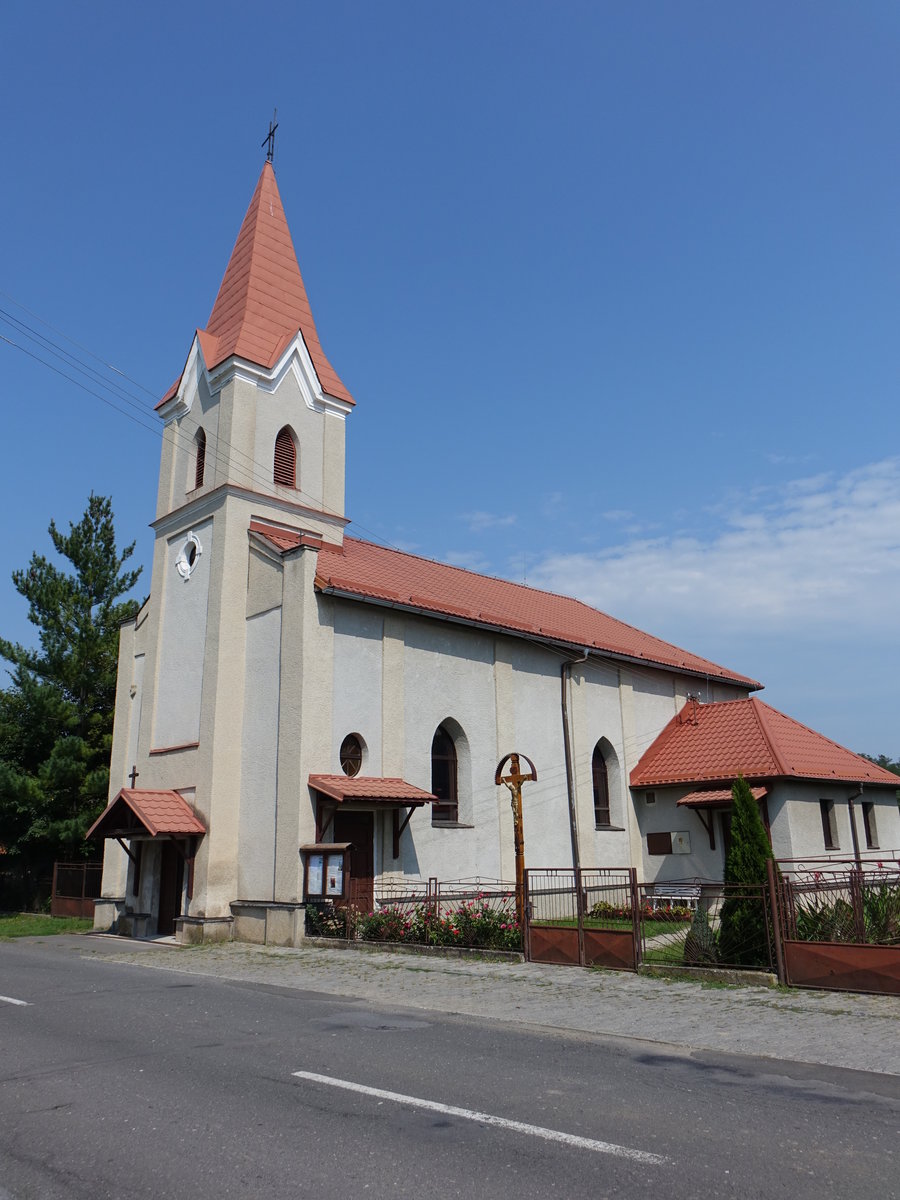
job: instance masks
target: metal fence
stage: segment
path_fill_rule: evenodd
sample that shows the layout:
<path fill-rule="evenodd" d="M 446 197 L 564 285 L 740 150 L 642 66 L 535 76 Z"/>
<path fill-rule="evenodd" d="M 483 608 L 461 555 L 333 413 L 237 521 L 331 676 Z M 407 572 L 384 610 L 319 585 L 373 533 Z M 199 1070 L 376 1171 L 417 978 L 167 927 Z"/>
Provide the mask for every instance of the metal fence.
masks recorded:
<path fill-rule="evenodd" d="M 307 904 L 306 925 L 308 935 L 343 939 L 466 949 L 513 951 L 521 949 L 522 933 L 516 922 L 515 886 L 503 881 L 475 878 L 443 882 L 433 878 L 426 881 L 380 880 L 372 912 L 358 912 L 347 906 L 334 905 L 327 901 Z"/>
<path fill-rule="evenodd" d="M 825 989 L 865 991 L 900 995 L 900 862 L 894 854 L 877 859 L 813 862 L 781 862 L 777 871 L 773 868 L 773 884 L 780 930 L 781 979 L 790 985 Z"/>
<path fill-rule="evenodd" d="M 633 969 L 637 966 L 636 873 L 631 868 L 593 868 L 575 871 L 571 869 L 530 869 L 525 872 L 526 928 L 524 943 L 526 954 L 531 961 L 588 966 L 596 965 L 617 969 Z"/>
<path fill-rule="evenodd" d="M 793 941 L 867 944 L 874 945 L 900 945 L 900 866 L 882 861 L 860 865 L 836 864 L 813 866 L 807 864 L 788 873 L 782 872 L 781 888 L 785 937 Z"/>
<path fill-rule="evenodd" d="M 61 863 L 57 861 L 54 865 L 51 898 L 51 915 L 90 918 L 94 916 L 94 900 L 101 896 L 102 862 Z"/>
<path fill-rule="evenodd" d="M 768 889 L 693 879 L 666 884 L 639 885 L 641 961 L 647 964 L 695 967 L 735 967 L 754 970 L 772 970 L 775 964 L 774 942 L 775 938 Z"/>

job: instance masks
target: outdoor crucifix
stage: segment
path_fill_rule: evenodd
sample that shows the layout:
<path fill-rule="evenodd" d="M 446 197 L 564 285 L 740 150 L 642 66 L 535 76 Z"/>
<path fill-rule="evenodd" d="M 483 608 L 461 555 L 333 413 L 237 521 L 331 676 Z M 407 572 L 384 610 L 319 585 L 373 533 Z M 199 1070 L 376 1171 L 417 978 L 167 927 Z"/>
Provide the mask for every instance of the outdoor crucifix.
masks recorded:
<path fill-rule="evenodd" d="M 526 756 L 514 752 L 505 756 L 498 765 L 495 774 L 495 785 L 503 784 L 510 790 L 513 815 L 515 854 L 516 884 L 516 913 L 520 932 L 524 937 L 525 907 L 524 884 L 524 842 L 521 789 L 524 782 L 537 780 L 537 772 L 533 762 Z M 520 766 L 520 759 L 524 759 L 531 771 L 525 773 Z M 504 773 L 508 763 L 508 771 Z"/>

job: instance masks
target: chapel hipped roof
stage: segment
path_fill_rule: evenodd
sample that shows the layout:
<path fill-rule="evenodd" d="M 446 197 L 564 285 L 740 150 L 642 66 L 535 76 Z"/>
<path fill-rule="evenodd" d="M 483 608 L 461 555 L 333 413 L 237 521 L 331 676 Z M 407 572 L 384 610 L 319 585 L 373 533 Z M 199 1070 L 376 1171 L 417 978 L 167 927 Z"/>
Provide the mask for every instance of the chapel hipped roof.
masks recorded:
<path fill-rule="evenodd" d="M 900 787 L 900 778 L 787 716 L 756 697 L 709 704 L 687 703 L 662 731 L 630 773 L 631 786 L 640 788 L 679 784 L 733 782 L 739 773 L 752 780 L 792 778 Z"/>
<path fill-rule="evenodd" d="M 345 536 L 341 547 L 324 542 L 318 552 L 316 587 L 321 591 L 458 620 L 484 627 L 520 633 L 580 648 L 585 647 L 635 661 L 651 663 L 756 689 L 761 683 L 692 654 L 603 613 L 578 600 L 447 565 Z M 250 529 L 267 539 L 281 554 L 300 545 L 303 533 L 255 520 Z"/>
<path fill-rule="evenodd" d="M 273 368 L 297 334 L 301 333 L 324 393 L 351 404 L 355 403 L 322 350 L 272 167 L 268 161 L 264 166 L 240 230 L 206 328 L 196 330 L 206 367 L 210 371 L 233 355 L 268 369 Z M 156 407 L 161 407 L 175 395 L 181 382 L 181 375 Z"/>

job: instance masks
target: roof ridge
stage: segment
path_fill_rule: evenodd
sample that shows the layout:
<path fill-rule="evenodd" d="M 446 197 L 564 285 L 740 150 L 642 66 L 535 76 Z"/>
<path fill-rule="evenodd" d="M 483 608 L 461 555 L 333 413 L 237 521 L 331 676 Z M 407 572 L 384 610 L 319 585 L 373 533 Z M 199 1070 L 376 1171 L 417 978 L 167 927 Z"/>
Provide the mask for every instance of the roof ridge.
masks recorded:
<path fill-rule="evenodd" d="M 747 697 L 756 707 L 764 709 L 775 717 L 786 721 L 807 733 L 828 744 L 843 753 L 848 753 L 871 767 L 878 767 L 877 763 L 872 762 L 857 752 L 829 737 L 821 733 L 786 713 L 784 713 L 756 697 Z M 773 730 L 772 737 L 777 740 L 777 733 Z M 761 727 L 766 734 L 765 726 L 761 722 Z M 767 736 L 767 742 L 771 740 Z"/>
<path fill-rule="evenodd" d="M 577 597 L 557 592 L 478 571 L 390 546 L 383 546 L 369 540 L 345 535 L 343 541 L 369 547 L 472 577 L 503 585 L 541 597 L 548 597 L 570 604 L 576 605 L 590 613 L 614 622 L 623 629 L 652 641 L 659 645 L 686 655 L 721 671 L 723 667 L 706 657 L 687 650 L 677 644 L 632 624 Z M 727 675 L 732 678 L 739 678 L 760 687 L 760 682 L 728 669 Z M 322 548 L 340 555 L 343 551 L 343 546 L 328 545 Z"/>

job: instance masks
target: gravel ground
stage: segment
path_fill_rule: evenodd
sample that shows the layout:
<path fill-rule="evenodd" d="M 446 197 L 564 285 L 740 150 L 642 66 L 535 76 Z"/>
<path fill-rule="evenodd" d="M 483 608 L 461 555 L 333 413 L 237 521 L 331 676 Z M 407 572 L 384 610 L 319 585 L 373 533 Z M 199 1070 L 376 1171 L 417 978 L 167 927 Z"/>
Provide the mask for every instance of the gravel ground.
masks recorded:
<path fill-rule="evenodd" d="M 103 939 L 102 947 L 84 938 L 85 953 L 109 961 L 344 996 L 390 1007 L 398 1006 L 594 1034 L 620 1036 L 682 1047 L 766 1056 L 779 1059 L 900 1075 L 900 997 L 774 989 L 761 986 L 720 986 L 569 967 L 416 956 L 379 950 L 365 951 L 328 948 L 283 949 L 236 943 L 196 947 L 144 943 L 139 950 L 124 940 Z"/>

